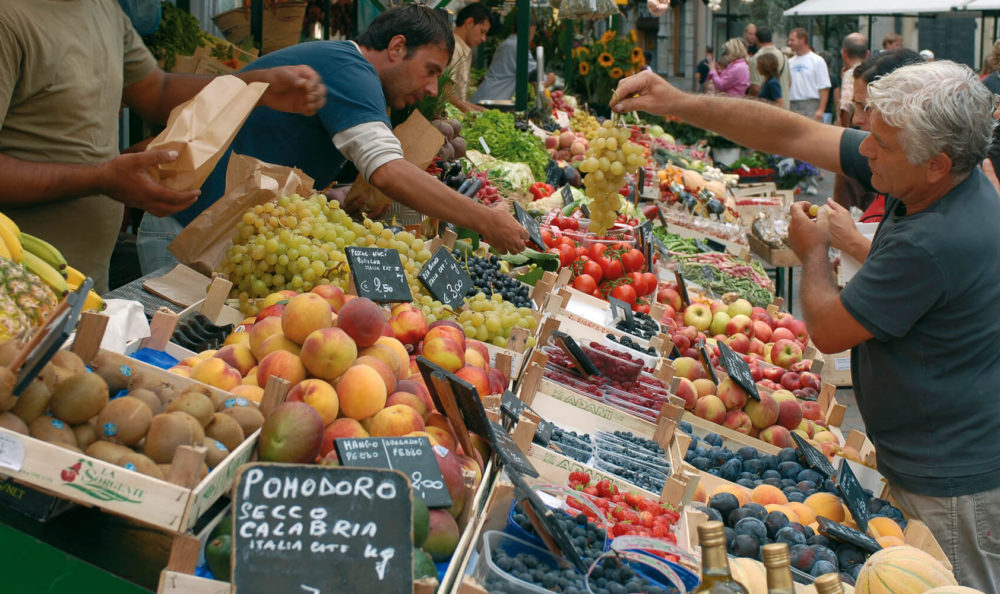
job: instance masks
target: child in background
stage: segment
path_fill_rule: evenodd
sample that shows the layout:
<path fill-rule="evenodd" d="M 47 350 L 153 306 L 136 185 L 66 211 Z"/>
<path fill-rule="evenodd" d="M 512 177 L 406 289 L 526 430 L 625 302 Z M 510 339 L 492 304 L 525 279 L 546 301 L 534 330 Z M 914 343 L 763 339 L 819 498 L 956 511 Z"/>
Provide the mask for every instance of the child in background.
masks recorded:
<path fill-rule="evenodd" d="M 765 53 L 760 53 L 756 58 L 756 65 L 759 74 L 765 78 L 765 82 L 761 86 L 758 96 L 761 99 L 769 100 L 784 108 L 784 100 L 782 96 L 782 91 L 778 75 L 778 60 L 773 54 Z"/>

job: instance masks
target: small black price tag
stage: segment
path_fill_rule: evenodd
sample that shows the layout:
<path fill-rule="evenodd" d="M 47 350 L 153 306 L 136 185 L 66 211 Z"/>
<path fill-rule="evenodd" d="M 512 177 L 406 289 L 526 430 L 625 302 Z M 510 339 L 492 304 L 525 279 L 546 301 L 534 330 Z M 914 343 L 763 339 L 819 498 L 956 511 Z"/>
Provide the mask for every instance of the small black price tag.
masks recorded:
<path fill-rule="evenodd" d="M 447 508 L 453 504 L 429 439 L 425 437 L 379 437 L 377 438 L 337 438 L 334 443 L 340 465 L 347 467 L 376 468 L 387 468 L 401 471 L 410 479 L 414 495 L 419 498 L 430 508 Z"/>
<path fill-rule="evenodd" d="M 701 344 L 698 349 L 705 369 L 710 379 L 718 386 L 719 381 L 706 348 L 704 344 Z"/>
<path fill-rule="evenodd" d="M 530 241 L 535 244 L 539 250 L 544 251 L 548 248 L 542 239 L 539 223 L 516 202 L 514 204 L 516 218 L 528 232 Z"/>
<path fill-rule="evenodd" d="M 686 284 L 681 271 L 678 269 L 674 271 L 675 278 L 678 285 L 680 295 L 682 303 L 685 307 L 691 304 L 690 299 L 687 291 Z"/>
<path fill-rule="evenodd" d="M 745 361 L 723 342 L 718 342 L 717 346 L 720 352 L 720 361 L 730 377 L 753 399 L 760 401 L 760 397 L 749 366 Z"/>
<path fill-rule="evenodd" d="M 599 370 L 588 356 L 572 337 L 558 330 L 553 330 L 552 335 L 558 342 L 564 346 L 564 350 L 574 361 L 579 369 L 587 376 L 597 376 L 601 375 Z"/>
<path fill-rule="evenodd" d="M 705 245 L 712 250 L 718 252 L 725 252 L 727 248 L 725 245 L 715 240 L 705 237 Z"/>
<path fill-rule="evenodd" d="M 550 443 L 554 427 L 552 423 L 544 419 L 540 419 L 537 426 L 533 441 L 543 446 L 546 446 Z"/>
<path fill-rule="evenodd" d="M 485 409 L 475 387 L 470 383 L 449 372 L 422 356 L 417 356 L 417 362 L 420 372 L 429 388 L 433 385 L 432 374 L 442 377 L 448 380 L 463 422 L 468 430 L 484 438 L 489 439 L 489 420 L 486 414 Z M 446 409 L 434 389 L 429 389 L 436 407 L 443 413 Z"/>
<path fill-rule="evenodd" d="M 521 474 L 536 478 L 540 475 L 525 455 L 503 427 L 495 422 L 489 421 L 490 431 L 489 440 L 494 451 L 506 468 L 512 468 Z"/>
<path fill-rule="evenodd" d="M 546 505 L 536 493 L 528 485 L 523 478 L 515 473 L 508 473 L 514 485 L 516 498 L 522 503 L 522 507 L 528 506 L 538 519 L 541 524 L 540 528 L 548 535 L 565 558 L 579 571 L 584 574 L 589 570 L 579 551 L 574 544 L 570 535 L 556 517 L 554 511 Z"/>
<path fill-rule="evenodd" d="M 564 185 L 561 190 L 561 196 L 565 207 L 566 206 L 570 206 L 575 200 L 573 196 L 572 191 L 569 185 Z"/>
<path fill-rule="evenodd" d="M 359 297 L 365 297 L 377 302 L 408 302 L 413 300 L 398 251 L 390 248 L 346 247 L 345 251 L 356 291 Z"/>
<path fill-rule="evenodd" d="M 863 532 L 867 532 L 867 528 L 870 517 L 870 498 L 858 481 L 847 460 L 842 458 L 837 483 L 837 489 L 853 517 L 859 529 Z"/>
<path fill-rule="evenodd" d="M 647 269 L 652 271 L 653 265 L 653 243 L 654 237 L 652 231 L 652 221 L 646 220 L 639 228 L 639 232 L 640 238 L 643 248 Z"/>
<path fill-rule="evenodd" d="M 795 432 L 791 432 L 791 437 L 796 444 L 799 457 L 808 467 L 818 472 L 826 478 L 832 478 L 835 474 L 835 470 L 829 460 L 824 455 Z"/>
<path fill-rule="evenodd" d="M 626 330 L 632 330 L 634 327 L 634 316 L 631 307 L 623 301 L 609 296 L 609 301 L 613 317 L 617 317 L 619 312 L 623 321 Z"/>
<path fill-rule="evenodd" d="M 527 405 L 512 392 L 509 390 L 505 390 L 502 395 L 501 400 L 501 411 L 506 417 L 515 422 L 519 420 L 520 416 L 527 407 Z"/>
<path fill-rule="evenodd" d="M 819 525 L 819 533 L 832 539 L 841 542 L 853 545 L 868 553 L 875 553 L 882 549 L 881 545 L 874 539 L 866 534 L 854 529 L 828 519 L 822 516 L 817 516 L 817 521 Z"/>
<path fill-rule="evenodd" d="M 633 204 L 637 206 L 639 202 L 640 186 L 637 180 L 633 183 L 631 200 Z"/>
<path fill-rule="evenodd" d="M 638 171 L 636 188 L 637 187 L 636 193 L 635 204 L 638 205 L 639 199 L 644 190 L 646 174 L 645 167 L 640 167 Z"/>
<path fill-rule="evenodd" d="M 702 253 L 706 253 L 714 251 L 713 249 L 700 239 L 695 239 L 694 242 L 695 247 L 701 251 Z"/>
<path fill-rule="evenodd" d="M 441 246 L 424 265 L 418 275 L 419 280 L 428 290 L 434 298 L 450 307 L 455 308 L 461 305 L 469 288 L 473 286 L 472 280 L 468 273 L 455 261 L 447 247 Z"/>
<path fill-rule="evenodd" d="M 668 224 L 663 214 L 661 207 L 657 204 L 657 214 L 660 221 L 662 225 L 666 228 L 668 227 Z"/>

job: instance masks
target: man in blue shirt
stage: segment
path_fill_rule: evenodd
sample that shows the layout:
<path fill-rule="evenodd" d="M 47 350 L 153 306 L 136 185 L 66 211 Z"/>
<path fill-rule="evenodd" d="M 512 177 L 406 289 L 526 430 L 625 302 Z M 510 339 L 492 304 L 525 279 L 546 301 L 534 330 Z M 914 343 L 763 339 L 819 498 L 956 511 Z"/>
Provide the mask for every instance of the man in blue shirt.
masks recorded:
<path fill-rule="evenodd" d="M 315 188 L 324 188 L 334 181 L 353 182 L 355 168 L 368 182 L 388 196 L 421 213 L 479 232 L 489 244 L 501 252 L 520 252 L 528 234 L 507 211 L 488 208 L 454 191 L 403 158 L 402 148 L 390 129 L 386 108 L 399 109 L 437 92 L 437 79 L 449 61 L 454 48 L 453 30 L 440 13 L 426 7 L 407 4 L 384 11 L 356 41 L 317 41 L 292 46 L 261 57 L 248 66 L 247 70 L 287 64 L 309 64 L 320 74 L 327 89 L 326 105 L 314 116 L 290 115 L 265 108 L 255 109 L 234 140 L 230 150 L 274 164 L 299 167 L 315 180 Z M 224 156 L 206 182 L 197 203 L 169 220 L 146 218 L 140 228 L 140 255 L 146 271 L 170 261 L 165 247 L 184 226 L 223 195 L 228 154 Z"/>

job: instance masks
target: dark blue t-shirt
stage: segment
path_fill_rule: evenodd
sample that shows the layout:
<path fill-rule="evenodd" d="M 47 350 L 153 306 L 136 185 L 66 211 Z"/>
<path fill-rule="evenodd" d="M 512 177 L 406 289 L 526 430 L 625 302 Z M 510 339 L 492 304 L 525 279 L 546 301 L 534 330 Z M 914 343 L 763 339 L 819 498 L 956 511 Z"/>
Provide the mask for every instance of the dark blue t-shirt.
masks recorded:
<path fill-rule="evenodd" d="M 1000 317 L 994 314 L 1000 295 L 1000 197 L 977 167 L 965 180 L 924 210 L 907 215 L 904 203 L 891 196 L 886 199 L 885 213 L 863 266 L 839 295 L 846 310 L 875 337 L 852 348 L 851 365 L 857 402 L 868 433 L 877 450 L 878 468 L 890 483 L 917 494 L 940 497 L 965 495 L 1000 487 L 1000 448 L 994 447 L 1000 430 L 1000 343 Z M 871 173 L 867 159 L 857 151 L 865 132 L 847 129 L 841 138 L 841 163 L 844 173 L 870 187 Z"/>
<path fill-rule="evenodd" d="M 759 98 L 774 101 L 782 98 L 782 91 L 780 83 L 777 78 L 771 77 L 762 85 L 758 95 Z"/>
<path fill-rule="evenodd" d="M 292 46 L 263 56 L 246 67 L 244 71 L 291 65 L 306 64 L 318 72 L 327 88 L 326 103 L 316 116 L 309 116 L 280 112 L 264 107 L 255 108 L 226 152 L 202 187 L 202 193 L 195 205 L 173 216 L 185 225 L 222 196 L 225 189 L 225 175 L 230 152 L 251 156 L 268 163 L 298 167 L 314 179 L 316 188 L 324 188 L 333 181 L 350 182 L 354 179 L 337 179 L 347 160 L 334 146 L 332 138 L 337 133 L 363 123 L 378 121 L 390 125 L 381 82 L 372 64 L 363 57 L 353 43 L 346 41 L 315 41 Z"/>

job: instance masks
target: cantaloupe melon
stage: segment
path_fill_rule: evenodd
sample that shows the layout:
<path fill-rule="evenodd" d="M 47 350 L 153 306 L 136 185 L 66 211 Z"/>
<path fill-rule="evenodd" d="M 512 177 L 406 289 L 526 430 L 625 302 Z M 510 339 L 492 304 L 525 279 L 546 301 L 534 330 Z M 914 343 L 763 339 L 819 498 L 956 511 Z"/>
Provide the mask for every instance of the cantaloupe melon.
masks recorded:
<path fill-rule="evenodd" d="M 868 526 L 869 533 L 872 537 L 877 538 L 884 536 L 895 536 L 901 539 L 904 537 L 902 530 L 896 522 L 890 518 L 882 516 L 877 516 L 869 519 Z"/>
<path fill-rule="evenodd" d="M 734 579 L 745 587 L 749 594 L 767 594 L 767 588 L 766 569 L 764 565 L 758 561 L 748 558 L 729 558 L 730 570 Z"/>
<path fill-rule="evenodd" d="M 855 588 L 858 594 L 887 594 L 921 592 L 940 586 L 953 586 L 957 585 L 953 575 L 930 555 L 914 547 L 903 545 L 883 549 L 870 557 L 860 571 Z"/>
<path fill-rule="evenodd" d="M 983 594 L 981 591 L 973 588 L 961 586 L 941 586 L 926 591 L 922 594 Z"/>

